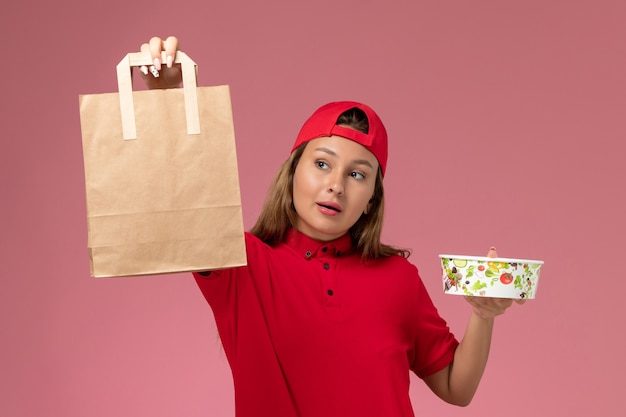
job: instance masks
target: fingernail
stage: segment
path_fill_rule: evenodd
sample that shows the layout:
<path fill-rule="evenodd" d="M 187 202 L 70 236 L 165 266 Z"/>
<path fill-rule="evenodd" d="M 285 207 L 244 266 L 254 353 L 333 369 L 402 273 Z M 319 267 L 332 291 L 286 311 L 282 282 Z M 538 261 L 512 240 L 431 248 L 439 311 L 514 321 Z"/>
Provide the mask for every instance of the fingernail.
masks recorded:
<path fill-rule="evenodd" d="M 154 67 L 156 66 L 150 66 L 150 72 L 152 73 L 153 77 L 158 78 L 159 76 L 159 71 Z"/>
<path fill-rule="evenodd" d="M 161 62 L 159 58 L 155 58 L 154 61 L 154 67 L 158 70 L 162 69 L 161 68 Z"/>
<path fill-rule="evenodd" d="M 141 65 L 140 70 L 144 75 L 148 75 L 148 70 L 146 66 L 142 66 Z"/>
<path fill-rule="evenodd" d="M 168 55 L 167 58 L 167 67 L 170 68 L 172 67 L 173 61 L 173 57 L 170 55 Z"/>

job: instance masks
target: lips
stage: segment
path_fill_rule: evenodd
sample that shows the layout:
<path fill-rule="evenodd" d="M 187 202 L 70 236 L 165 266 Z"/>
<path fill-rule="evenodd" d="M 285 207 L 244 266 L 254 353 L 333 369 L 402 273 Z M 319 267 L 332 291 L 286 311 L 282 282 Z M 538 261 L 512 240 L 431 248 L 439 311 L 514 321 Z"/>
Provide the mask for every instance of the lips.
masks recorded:
<path fill-rule="evenodd" d="M 334 211 L 338 213 L 340 213 L 342 211 L 341 206 L 335 203 L 331 202 L 320 202 L 316 204 L 319 206 L 319 207 Z"/>

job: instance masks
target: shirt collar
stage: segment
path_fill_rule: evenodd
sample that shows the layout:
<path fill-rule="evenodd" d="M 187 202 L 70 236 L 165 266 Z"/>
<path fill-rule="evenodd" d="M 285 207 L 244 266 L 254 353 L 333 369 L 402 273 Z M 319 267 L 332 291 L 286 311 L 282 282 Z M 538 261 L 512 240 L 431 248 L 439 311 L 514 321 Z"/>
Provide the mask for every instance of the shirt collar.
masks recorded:
<path fill-rule="evenodd" d="M 352 247 L 350 234 L 348 233 L 332 241 L 321 241 L 311 238 L 292 228 L 287 233 L 285 244 L 307 259 L 318 257 L 327 257 L 332 256 L 336 257 L 346 255 Z"/>

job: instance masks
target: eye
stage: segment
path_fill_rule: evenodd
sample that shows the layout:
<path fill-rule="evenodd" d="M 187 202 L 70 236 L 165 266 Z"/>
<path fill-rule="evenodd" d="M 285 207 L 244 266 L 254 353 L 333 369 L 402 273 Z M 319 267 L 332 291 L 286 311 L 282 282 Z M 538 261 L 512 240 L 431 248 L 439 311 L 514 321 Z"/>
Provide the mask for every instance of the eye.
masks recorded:
<path fill-rule="evenodd" d="M 362 180 L 366 178 L 365 177 L 362 173 L 358 172 L 352 172 L 351 171 L 350 176 L 358 180 Z"/>
<path fill-rule="evenodd" d="M 323 169 L 328 169 L 329 167 L 327 163 L 323 161 L 319 160 L 314 163 L 316 164 L 318 168 Z"/>

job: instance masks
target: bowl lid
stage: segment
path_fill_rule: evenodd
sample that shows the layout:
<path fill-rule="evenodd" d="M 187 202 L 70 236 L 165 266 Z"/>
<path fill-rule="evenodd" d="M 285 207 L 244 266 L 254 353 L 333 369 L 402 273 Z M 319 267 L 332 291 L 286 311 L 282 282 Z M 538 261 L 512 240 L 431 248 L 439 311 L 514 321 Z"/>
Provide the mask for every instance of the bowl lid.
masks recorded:
<path fill-rule="evenodd" d="M 545 261 L 539 260 L 518 259 L 514 258 L 506 258 L 498 257 L 494 258 L 485 256 L 474 256 L 460 255 L 442 254 L 438 254 L 439 258 L 453 259 L 490 262 L 498 262 L 532 264 L 543 264 Z"/>

